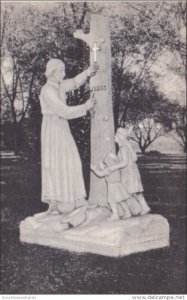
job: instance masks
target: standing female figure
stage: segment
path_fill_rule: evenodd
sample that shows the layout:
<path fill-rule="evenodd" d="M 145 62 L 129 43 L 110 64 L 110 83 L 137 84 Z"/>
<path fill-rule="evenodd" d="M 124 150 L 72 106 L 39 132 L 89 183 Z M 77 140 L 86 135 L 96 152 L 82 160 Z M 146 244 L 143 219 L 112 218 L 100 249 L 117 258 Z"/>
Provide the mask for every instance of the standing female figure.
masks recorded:
<path fill-rule="evenodd" d="M 66 103 L 66 93 L 70 91 L 78 88 L 85 83 L 88 77 L 95 75 L 98 67 L 95 65 L 85 71 L 72 79 L 64 80 L 65 74 L 65 65 L 60 59 L 52 59 L 47 63 L 46 70 L 47 83 L 41 88 L 40 101 L 43 116 L 42 125 L 41 142 L 42 148 L 42 202 L 49 203 L 49 208 L 48 212 L 51 214 L 56 214 L 70 212 L 76 208 L 87 204 L 87 201 L 85 200 L 86 194 L 82 170 L 82 166 L 79 154 L 74 140 L 69 127 L 68 120 L 78 118 L 86 115 L 88 111 L 94 107 L 97 101 L 93 98 L 89 99 L 85 104 L 73 106 L 68 106 Z"/>

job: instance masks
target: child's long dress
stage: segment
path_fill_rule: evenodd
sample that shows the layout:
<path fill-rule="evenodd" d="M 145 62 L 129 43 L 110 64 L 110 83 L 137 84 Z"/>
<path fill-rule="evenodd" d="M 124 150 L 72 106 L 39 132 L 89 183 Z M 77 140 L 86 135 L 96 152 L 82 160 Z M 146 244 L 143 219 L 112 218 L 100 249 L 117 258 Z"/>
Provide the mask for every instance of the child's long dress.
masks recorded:
<path fill-rule="evenodd" d="M 113 172 L 109 175 L 105 177 L 107 183 L 108 195 L 108 200 L 109 204 L 113 202 L 113 203 L 117 203 L 123 201 L 123 200 L 127 200 L 129 197 L 129 196 L 125 188 L 122 184 L 120 180 L 120 174 L 119 170 L 115 170 L 117 171 Z"/>
<path fill-rule="evenodd" d="M 64 212 L 69 212 L 79 206 L 79 202 L 84 200 L 86 194 L 82 170 L 82 166 L 79 154 L 74 140 L 71 133 L 68 122 L 68 119 L 74 119 L 86 115 L 86 110 L 85 105 L 79 105 L 72 107 L 66 105 L 66 92 L 76 88 L 85 82 L 87 74 L 83 73 L 71 80 L 65 80 L 60 88 L 53 89 L 54 97 L 51 97 L 48 92 L 49 87 L 48 83 L 41 89 L 40 101 L 43 115 L 41 139 L 42 149 L 42 201 L 48 203 L 52 201 L 57 201 L 61 211 Z"/>
<path fill-rule="evenodd" d="M 129 194 L 140 193 L 138 192 L 143 192 L 143 188 L 141 179 L 139 171 L 136 163 L 137 159 L 137 156 L 130 142 L 126 141 L 124 145 L 119 149 L 118 156 L 120 161 L 128 161 L 127 165 L 124 169 L 123 167 L 120 171 L 121 173 L 121 181 L 124 186 Z"/>

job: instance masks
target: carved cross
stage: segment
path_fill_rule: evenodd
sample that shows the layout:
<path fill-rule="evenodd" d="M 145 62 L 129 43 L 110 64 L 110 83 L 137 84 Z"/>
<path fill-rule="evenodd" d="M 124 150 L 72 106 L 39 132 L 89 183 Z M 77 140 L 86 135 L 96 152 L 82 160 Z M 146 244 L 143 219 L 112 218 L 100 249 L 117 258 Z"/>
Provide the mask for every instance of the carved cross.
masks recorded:
<path fill-rule="evenodd" d="M 102 48 L 98 47 L 96 42 L 95 41 L 94 46 L 91 50 L 94 52 L 94 62 L 97 62 L 97 51 L 100 51 L 101 49 Z"/>

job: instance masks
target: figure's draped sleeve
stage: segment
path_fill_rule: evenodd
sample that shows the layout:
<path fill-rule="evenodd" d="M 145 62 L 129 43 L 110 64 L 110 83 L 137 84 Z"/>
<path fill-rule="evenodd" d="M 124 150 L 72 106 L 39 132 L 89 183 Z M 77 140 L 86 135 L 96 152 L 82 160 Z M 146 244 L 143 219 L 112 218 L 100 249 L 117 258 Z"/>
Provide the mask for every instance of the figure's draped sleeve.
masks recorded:
<path fill-rule="evenodd" d="M 51 87 L 47 87 L 44 91 L 43 89 L 43 98 L 45 102 L 50 108 L 53 112 L 63 118 L 68 120 L 78 118 L 86 115 L 87 114 L 87 110 L 85 104 L 78 105 L 74 106 L 69 106 L 62 102 L 56 91 L 56 90 Z"/>
<path fill-rule="evenodd" d="M 88 77 L 87 76 L 87 71 L 85 71 L 81 73 L 75 77 L 71 79 L 68 79 L 64 80 L 60 87 L 60 91 L 62 88 L 62 91 L 66 93 L 79 88 L 79 87 L 85 83 Z"/>

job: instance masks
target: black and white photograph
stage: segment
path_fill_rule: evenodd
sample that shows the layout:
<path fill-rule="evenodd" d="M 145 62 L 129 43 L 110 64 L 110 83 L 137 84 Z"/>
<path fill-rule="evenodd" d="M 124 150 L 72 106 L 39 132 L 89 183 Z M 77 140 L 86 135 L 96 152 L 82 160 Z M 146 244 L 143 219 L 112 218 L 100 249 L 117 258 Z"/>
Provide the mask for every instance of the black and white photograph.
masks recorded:
<path fill-rule="evenodd" d="M 170 299 L 184 299 L 187 293 L 186 262 L 186 154 L 187 150 L 186 65 L 186 1 L 23 1 L 1 1 L 1 138 L 0 142 L 1 166 L 1 295 L 10 295 L 49 295 L 53 298 L 58 295 L 124 295 L 125 299 L 158 299 L 157 295 L 170 295 Z"/>

